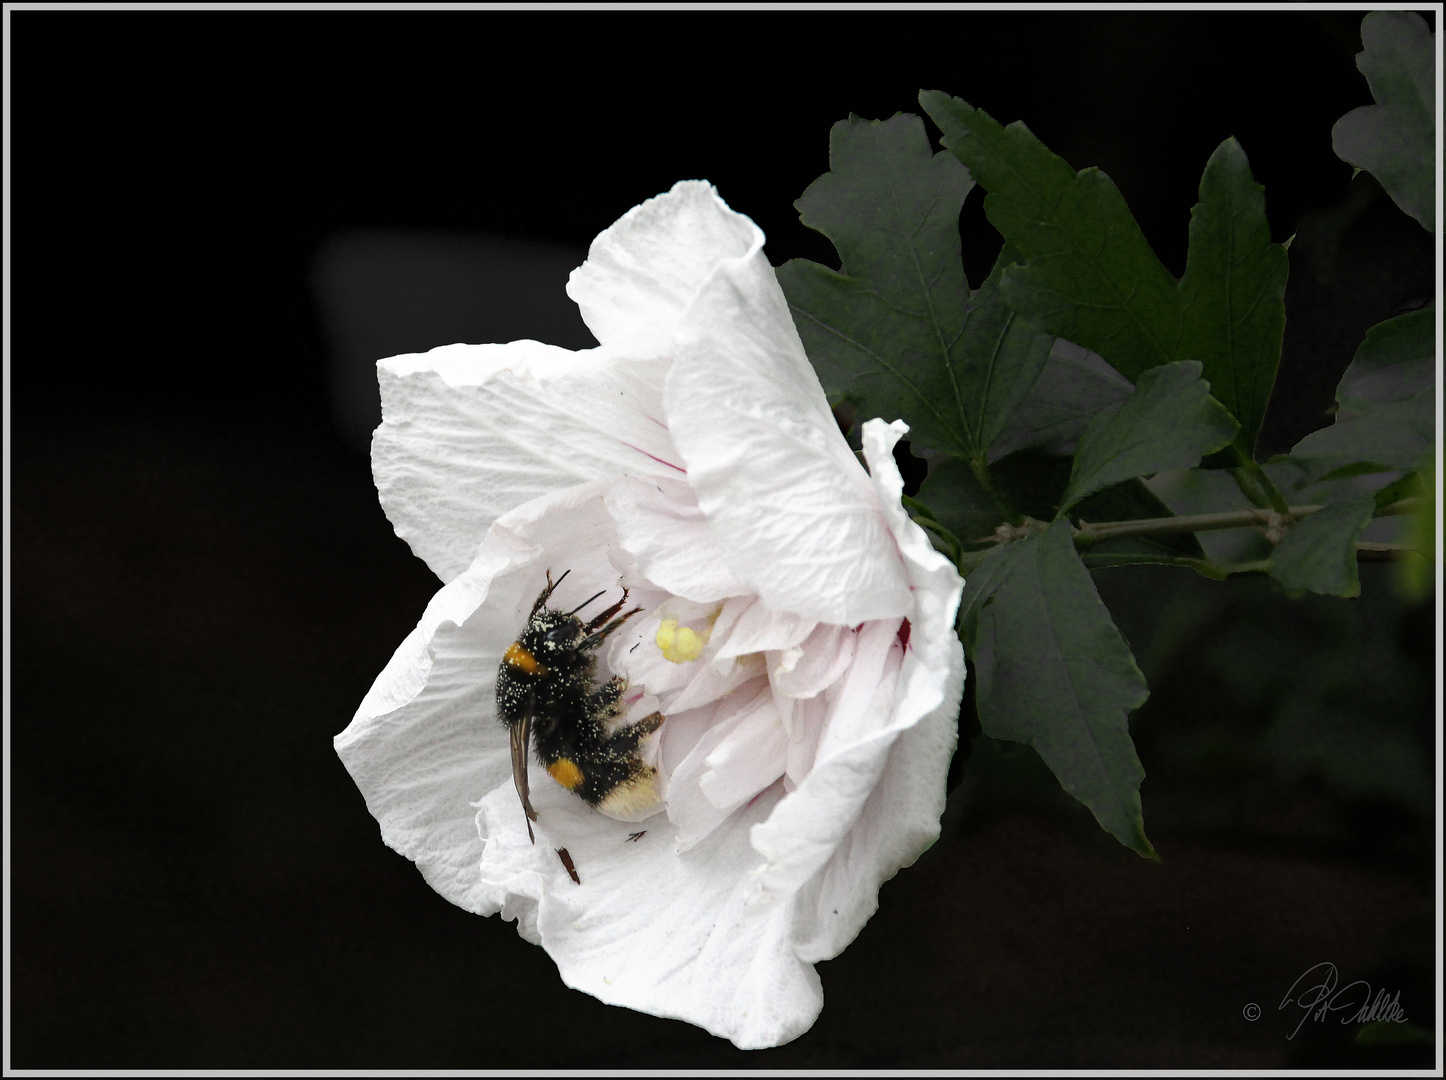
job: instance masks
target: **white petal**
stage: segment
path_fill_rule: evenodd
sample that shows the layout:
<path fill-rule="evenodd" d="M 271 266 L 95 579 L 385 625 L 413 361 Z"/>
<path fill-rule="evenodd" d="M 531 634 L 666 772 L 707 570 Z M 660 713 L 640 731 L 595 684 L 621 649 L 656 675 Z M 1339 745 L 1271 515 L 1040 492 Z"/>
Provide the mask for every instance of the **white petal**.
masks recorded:
<path fill-rule="evenodd" d="M 686 850 L 723 822 L 736 807 L 770 784 L 781 773 L 781 769 L 736 799 L 719 802 L 707 793 L 700 781 L 713 770 L 709 758 L 719 745 L 732 737 L 739 728 L 760 728 L 759 718 L 778 720 L 767 685 L 761 679 L 756 685 L 740 691 L 710 711 L 707 724 L 686 756 L 669 773 L 668 819 L 678 827 L 677 843 L 680 850 Z M 686 724 L 690 714 L 684 712 L 678 718 Z"/>
<path fill-rule="evenodd" d="M 436 891 L 469 910 L 488 913 L 496 910 L 495 895 L 480 884 L 476 869 L 482 853 L 470 803 L 496 787 L 513 792 L 507 731 L 495 718 L 495 678 L 504 650 L 513 641 L 545 579 L 544 539 L 555 579 L 566 568 L 574 571 L 558 590 L 555 603 L 579 603 L 600 585 L 616 585 L 616 574 L 608 563 L 608 548 L 617 544 L 604 503 L 606 480 L 557 493 L 517 508 L 497 521 L 468 570 L 441 589 L 366 696 L 351 724 L 335 740 L 336 749 L 380 824 L 385 843 L 415 861 Z M 555 784 L 536 767 L 533 792 Z"/>
<path fill-rule="evenodd" d="M 747 844 L 748 828 L 765 817 L 779 796 L 776 789 L 736 813 L 691 850 L 681 855 L 674 850 L 673 827 L 656 819 L 639 827 L 620 824 L 589 812 L 557 813 L 552 802 L 537 805 L 541 824 L 536 845 L 529 844 L 515 801 L 499 791 L 482 801 L 476 821 L 488 844 L 481 872 L 490 886 L 504 894 L 503 917 L 519 919 L 519 931 L 548 951 L 566 984 L 612 1004 L 687 1021 L 746 1048 L 773 1046 L 792 1039 L 810 1027 L 822 1005 L 822 992 L 814 968 L 797 960 L 791 942 L 799 905 L 787 901 L 768 907 L 746 903 L 747 881 L 760 860 Z M 571 883 L 554 849 L 567 849 L 582 883 Z M 557 805 L 580 804 L 559 789 Z M 633 842 L 628 835 L 641 830 L 645 834 Z"/>
<path fill-rule="evenodd" d="M 655 478 L 618 483 L 611 491 L 608 503 L 624 547 L 635 557 L 638 571 L 654 584 L 671 593 L 698 602 L 713 602 L 748 591 L 728 569 L 721 551 L 714 542 L 693 490 L 685 482 Z"/>
<path fill-rule="evenodd" d="M 714 630 L 711 644 L 717 647 L 712 655 L 719 660 L 772 650 L 790 649 L 802 643 L 817 625 L 813 619 L 771 609 L 757 597 L 738 597 L 726 602 Z"/>
<path fill-rule="evenodd" d="M 470 564 L 489 525 L 501 514 L 538 496 L 590 480 L 619 474 L 682 477 L 681 462 L 665 428 L 660 391 L 665 362 L 623 360 L 603 349 L 574 352 L 527 340 L 502 345 L 454 345 L 380 361 L 378 368 L 384 417 L 372 440 L 373 472 L 382 505 L 396 531 L 443 581 L 449 581 Z"/>
<path fill-rule="evenodd" d="M 571 273 L 567 293 L 579 305 L 583 319 L 600 343 L 625 349 L 633 356 L 669 355 L 673 334 L 683 313 L 721 260 L 738 258 L 763 243 L 762 233 L 750 219 L 731 210 L 707 181 L 679 181 L 670 191 L 636 206 L 593 241 L 586 262 Z"/>
<path fill-rule="evenodd" d="M 881 724 L 877 699 L 861 709 L 857 701 L 865 686 L 830 687 L 831 719 L 813 769 L 752 834 L 753 846 L 769 860 L 758 881 L 761 893 L 794 897 L 821 870 L 813 917 L 800 925 L 800 954 L 817 961 L 835 955 L 854 937 L 877 905 L 878 885 L 919 855 L 936 837 L 944 800 L 944 779 L 957 737 L 956 723 L 964 670 L 962 648 L 952 626 L 963 584 L 951 564 L 932 548 L 922 531 L 901 510 L 889 516 L 914 589 L 906 647 L 901 626 L 890 644 L 885 664 L 878 665 L 881 629 L 863 628 L 851 672 L 876 669 L 881 682 L 888 681 L 893 654 L 902 653 L 893 683 L 891 708 Z M 871 420 L 864 428 L 864 445 L 874 479 L 884 493 L 902 488 L 890 450 L 906 427 Z"/>
<path fill-rule="evenodd" d="M 433 598 L 417 628 L 404 641 L 376 681 L 349 726 L 334 739 L 335 748 L 362 793 L 387 845 L 415 861 L 431 887 L 459 906 L 484 915 L 496 910 L 496 896 L 477 877 L 482 846 L 475 831 L 470 800 L 510 779 L 508 735 L 495 718 L 494 678 L 503 652 L 512 638 L 511 628 L 468 621 L 488 597 L 493 578 L 530 557 L 531 553 L 495 544 Z"/>
<path fill-rule="evenodd" d="M 817 379 L 807 360 L 777 281 L 760 247 L 745 258 L 722 264 L 700 292 L 680 325 L 674 362 L 666 378 L 665 401 L 669 428 L 718 545 L 725 552 L 730 570 L 773 610 L 844 625 L 905 614 L 909 608 L 908 584 L 877 496 L 838 429 Z"/>
<path fill-rule="evenodd" d="M 828 688 L 848 669 L 853 659 L 857 633 L 854 628 L 819 623 L 801 644 L 802 654 L 790 670 L 775 674 L 772 679 L 775 691 L 793 698 L 811 698 Z"/>

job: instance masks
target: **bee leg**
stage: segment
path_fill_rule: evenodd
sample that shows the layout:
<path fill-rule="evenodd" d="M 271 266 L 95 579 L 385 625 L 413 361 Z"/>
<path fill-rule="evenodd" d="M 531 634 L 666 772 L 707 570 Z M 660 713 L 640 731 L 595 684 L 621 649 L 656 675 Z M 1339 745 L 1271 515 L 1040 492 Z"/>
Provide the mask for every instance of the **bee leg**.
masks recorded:
<path fill-rule="evenodd" d="M 570 574 L 570 569 L 564 572 L 555 583 L 551 578 L 550 569 L 546 570 L 547 586 L 539 595 L 535 601 L 530 614 L 529 619 L 540 610 L 556 588 Z"/>
<path fill-rule="evenodd" d="M 530 697 L 525 712 L 520 722 L 510 727 L 510 744 L 514 783 L 522 807 L 524 811 L 529 840 L 535 843 L 532 827 L 532 822 L 537 820 L 537 815 L 530 802 L 529 781 L 527 770 L 527 761 L 533 705 L 533 701 Z"/>
<path fill-rule="evenodd" d="M 620 729 L 612 735 L 608 742 L 608 749 L 613 752 L 627 754 L 631 754 L 642 739 L 656 731 L 667 718 L 656 711 L 641 719 Z"/>
<path fill-rule="evenodd" d="M 642 607 L 636 607 L 615 619 L 600 630 L 590 634 L 579 643 L 579 649 L 594 649 L 604 641 L 604 639 L 634 615 L 642 611 Z"/>
<path fill-rule="evenodd" d="M 619 713 L 618 704 L 623 692 L 627 686 L 627 682 L 622 676 L 614 676 L 591 693 L 588 698 L 588 714 L 600 718 L 609 718 Z"/>
<path fill-rule="evenodd" d="M 616 603 L 601 612 L 585 626 L 585 630 L 592 631 L 604 624 L 622 608 L 626 602 L 630 591 L 624 587 L 622 598 Z"/>

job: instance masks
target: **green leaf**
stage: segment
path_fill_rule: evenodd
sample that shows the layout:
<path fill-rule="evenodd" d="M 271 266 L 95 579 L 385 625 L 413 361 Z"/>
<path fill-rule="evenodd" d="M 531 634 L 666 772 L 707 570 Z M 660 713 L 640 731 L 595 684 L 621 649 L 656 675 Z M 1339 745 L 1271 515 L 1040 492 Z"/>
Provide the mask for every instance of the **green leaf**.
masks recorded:
<path fill-rule="evenodd" d="M 969 463 L 959 458 L 949 458 L 932 465 L 917 497 L 929 506 L 936 520 L 946 527 L 966 546 L 983 542 L 990 538 L 998 525 L 1006 520 L 1005 515 L 980 485 Z"/>
<path fill-rule="evenodd" d="M 1077 448 L 1070 482 L 1060 508 L 1062 514 L 1084 496 L 1134 477 L 1197 465 L 1203 455 L 1229 444 L 1238 426 L 1222 406 L 1210 396 L 1210 385 L 1200 378 L 1201 364 L 1197 361 L 1180 361 L 1153 368 L 1140 376 L 1136 390 L 1128 400 L 1099 414 L 1089 425 Z"/>
<path fill-rule="evenodd" d="M 1297 488 L 1322 479 L 1367 472 L 1416 468 L 1435 443 L 1435 312 L 1433 308 L 1401 315 L 1371 328 L 1337 389 L 1338 410 L 1333 425 L 1302 438 L 1287 457 L 1303 469 Z"/>
<path fill-rule="evenodd" d="M 1062 338 L 1055 338 L 1045 365 L 1028 394 L 1010 416 L 1003 429 L 990 446 L 988 455 L 991 463 L 1018 450 L 1034 448 L 1056 455 L 1072 455 L 1079 438 L 1091 419 L 1102 410 L 1127 399 L 1134 386 L 1098 355 Z"/>
<path fill-rule="evenodd" d="M 1178 288 L 1183 306 L 1183 355 L 1202 361 L 1214 397 L 1241 423 L 1235 441 L 1247 457 L 1251 456 L 1273 387 L 1281 351 L 1285 321 L 1284 296 L 1289 263 L 1283 246 L 1271 244 L 1263 187 L 1253 181 L 1246 156 L 1235 138 L 1229 138 L 1211 155 L 1200 184 L 1200 202 L 1192 209 L 1186 270 Z"/>
<path fill-rule="evenodd" d="M 1029 554 L 1031 541 L 998 546 L 988 556 L 966 579 L 956 623 L 961 631 L 961 639 L 971 659 L 975 659 L 975 638 L 979 613 L 992 598 L 995 591 L 1010 573 L 1019 559 Z"/>
<path fill-rule="evenodd" d="M 1075 172 L 1018 122 L 1004 128 L 982 111 L 934 90 L 921 93 L 920 103 L 944 132 L 943 140 L 987 190 L 985 214 L 1024 261 L 1004 271 L 1003 292 L 1013 308 L 1043 329 L 1100 354 L 1130 380 L 1161 363 L 1199 359 L 1218 397 L 1242 423 L 1236 442 L 1249 455 L 1275 378 L 1284 328 L 1285 249 L 1270 242 L 1262 189 L 1252 178 L 1245 155 L 1233 137 L 1220 145 L 1208 161 L 1192 216 L 1186 274 L 1178 285 L 1158 261 L 1112 181 L 1096 168 Z"/>
<path fill-rule="evenodd" d="M 971 457 L 982 455 L 1043 368 L 1052 340 L 1029 326 L 1005 304 L 999 290 L 999 267 L 976 294 L 969 293 L 960 255 L 958 212 L 974 181 L 951 153 L 932 153 L 921 119 L 903 114 L 883 123 L 852 117 L 832 127 L 829 172 L 814 182 L 797 202 L 803 223 L 829 237 L 841 256 L 841 274 L 806 260 L 792 260 L 777 271 L 806 349 L 829 396 L 853 401 L 865 414 L 907 419 L 914 445 Z"/>
<path fill-rule="evenodd" d="M 1071 458 L 1047 454 L 1031 449 L 1012 454 L 990 467 L 994 483 L 1020 514 L 1047 522 L 1057 515 L 1069 477 L 1072 463 Z"/>
<path fill-rule="evenodd" d="M 1293 448 L 1290 457 L 1305 468 L 1298 485 L 1361 474 L 1415 468 L 1431 448 L 1434 435 L 1434 393 L 1428 392 L 1408 402 L 1382 403 L 1359 399 L 1343 402 L 1332 426 L 1309 435 Z"/>
<path fill-rule="evenodd" d="M 920 93 L 920 103 L 944 133 L 943 141 L 988 191 L 985 214 L 1026 262 L 1005 274 L 1005 294 L 1011 305 L 1043 329 L 1101 354 L 1126 377 L 1133 379 L 1148 368 L 1177 359 L 1181 320 L 1175 282 L 1154 255 L 1112 180 L 1097 169 L 1075 170 L 1049 150 L 1019 121 L 1004 128 L 982 111 L 934 90 Z"/>
<path fill-rule="evenodd" d="M 1398 206 L 1433 233 L 1435 228 L 1435 85 L 1434 36 L 1420 16 L 1408 11 L 1376 11 L 1365 16 L 1361 29 L 1364 50 L 1356 56 L 1357 66 L 1367 80 L 1377 105 L 1357 108 L 1341 118 L 1332 129 L 1334 151 L 1340 158 L 1375 175 Z"/>
<path fill-rule="evenodd" d="M 1354 544 L 1374 515 L 1375 505 L 1372 495 L 1364 495 L 1331 504 L 1293 525 L 1277 548 L 1268 568 L 1268 574 L 1286 587 L 1345 597 L 1357 596 L 1361 592 Z"/>
<path fill-rule="evenodd" d="M 1389 319 L 1370 328 L 1338 385 L 1336 400 L 1363 399 L 1384 402 L 1407 401 L 1435 387 L 1435 325 L 1436 311 L 1434 305 Z"/>
<path fill-rule="evenodd" d="M 1420 555 L 1421 559 L 1407 559 L 1395 564 L 1395 580 L 1398 593 L 1410 603 L 1416 603 L 1427 597 L 1435 586 L 1436 520 L 1436 497 L 1434 463 L 1425 469 L 1420 479 L 1422 490 L 1421 502 L 1411 516 L 1402 541 Z"/>
<path fill-rule="evenodd" d="M 1027 743 L 1037 751 L 1068 792 L 1086 805 L 1106 831 L 1143 856 L 1155 856 L 1144 830 L 1138 787 L 1145 776 L 1129 734 L 1126 716 L 1149 696 L 1144 679 L 1075 551 L 1068 521 L 1056 521 L 1041 535 L 1016 544 L 993 567 L 987 603 L 973 605 L 977 707 L 984 735 Z"/>

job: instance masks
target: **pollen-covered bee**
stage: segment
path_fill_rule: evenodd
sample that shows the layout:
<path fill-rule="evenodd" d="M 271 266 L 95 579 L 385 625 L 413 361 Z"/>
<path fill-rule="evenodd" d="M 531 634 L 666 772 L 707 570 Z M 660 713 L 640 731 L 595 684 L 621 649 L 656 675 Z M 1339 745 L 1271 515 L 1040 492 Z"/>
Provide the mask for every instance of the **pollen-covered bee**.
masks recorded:
<path fill-rule="evenodd" d="M 626 588 L 621 599 L 584 624 L 575 614 L 602 595 L 601 591 L 568 613 L 545 606 L 548 599 L 570 570 L 553 583 L 548 571 L 546 586 L 534 603 L 527 623 L 516 641 L 505 652 L 496 683 L 498 716 L 509 730 L 514 781 L 528 824 L 529 838 L 534 840 L 531 823 L 538 818 L 530 802 L 527 763 L 529 742 L 551 777 L 591 806 L 621 818 L 656 803 L 655 770 L 637 757 L 639 742 L 659 728 L 665 718 L 658 712 L 613 731 L 609 724 L 626 710 L 622 700 L 627 681 L 618 675 L 595 687 L 595 649 L 641 607 L 618 615 L 628 597 Z"/>

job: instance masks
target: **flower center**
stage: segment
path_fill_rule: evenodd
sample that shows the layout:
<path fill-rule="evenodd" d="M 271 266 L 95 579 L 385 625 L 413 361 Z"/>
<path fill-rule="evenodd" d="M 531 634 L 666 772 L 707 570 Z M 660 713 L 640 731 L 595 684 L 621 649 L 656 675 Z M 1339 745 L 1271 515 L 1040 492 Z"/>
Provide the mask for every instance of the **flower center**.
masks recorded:
<path fill-rule="evenodd" d="M 680 664 L 697 659 L 708 642 L 710 632 L 706 632 L 701 635 L 690 627 L 680 626 L 676 618 L 668 617 L 661 621 L 655 640 L 665 659 Z"/>

